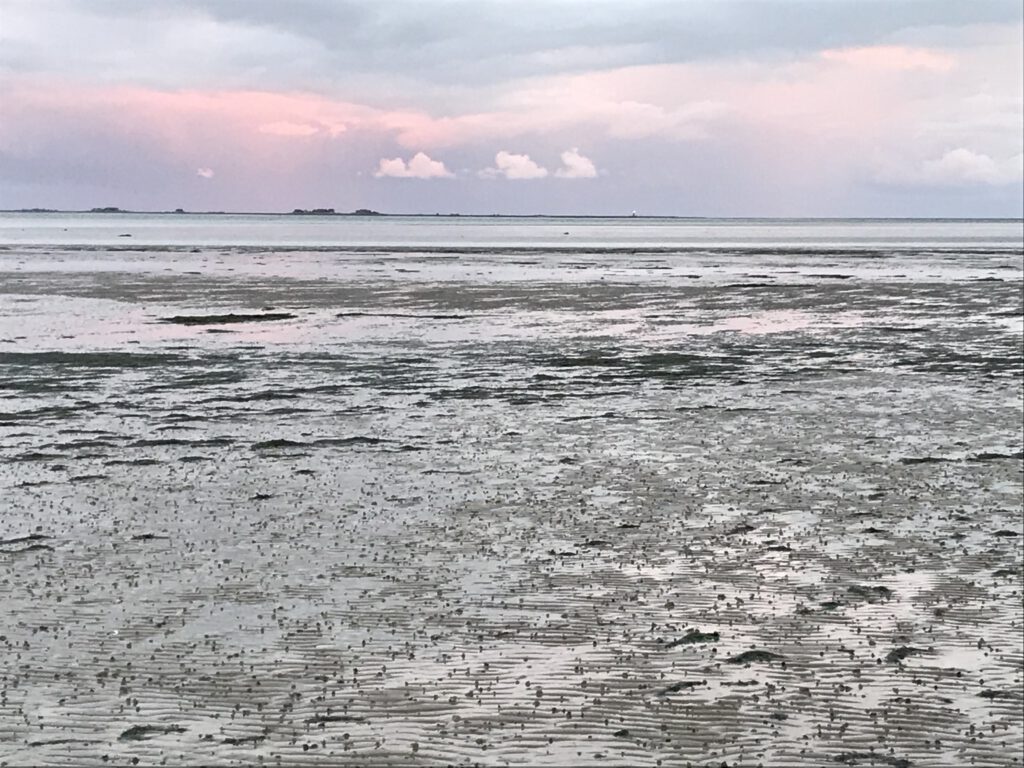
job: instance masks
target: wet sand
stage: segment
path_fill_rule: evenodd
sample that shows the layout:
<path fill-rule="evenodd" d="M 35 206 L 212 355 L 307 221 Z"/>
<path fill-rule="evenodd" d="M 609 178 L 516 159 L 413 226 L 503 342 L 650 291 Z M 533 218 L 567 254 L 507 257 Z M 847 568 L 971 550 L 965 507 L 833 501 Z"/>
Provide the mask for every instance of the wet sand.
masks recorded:
<path fill-rule="evenodd" d="M 1024 609 L 1022 605 L 1022 252 L 976 249 L 482 252 L 428 250 L 69 248 L 0 248 L 0 576 L 2 583 L 0 763 L 32 764 L 684 765 L 1013 766 L 1024 748 Z"/>

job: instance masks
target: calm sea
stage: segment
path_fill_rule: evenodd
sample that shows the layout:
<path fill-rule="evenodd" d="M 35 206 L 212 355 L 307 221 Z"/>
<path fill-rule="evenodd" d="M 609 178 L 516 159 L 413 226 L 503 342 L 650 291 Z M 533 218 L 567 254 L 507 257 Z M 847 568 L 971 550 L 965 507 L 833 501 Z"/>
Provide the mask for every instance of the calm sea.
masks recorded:
<path fill-rule="evenodd" d="M 602 248 L 746 247 L 888 247 L 1021 247 L 1024 242 L 1024 222 L 1016 220 L 744 219 L 442 217 L 381 216 L 377 217 L 269 215 L 0 213 L 0 244 L 67 245 L 211 245 L 344 247 L 361 246 L 501 248 L 518 247 Z"/>

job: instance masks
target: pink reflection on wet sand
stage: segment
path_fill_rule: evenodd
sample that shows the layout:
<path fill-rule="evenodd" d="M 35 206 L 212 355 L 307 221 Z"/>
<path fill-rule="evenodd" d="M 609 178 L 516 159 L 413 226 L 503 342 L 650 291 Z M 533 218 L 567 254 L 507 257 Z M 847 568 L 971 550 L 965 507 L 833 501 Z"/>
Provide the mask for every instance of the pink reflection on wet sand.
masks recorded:
<path fill-rule="evenodd" d="M 750 334 L 764 334 L 779 333 L 803 330 L 833 329 L 839 327 L 856 327 L 864 324 L 867 319 L 858 313 L 844 312 L 833 316 L 794 310 L 772 310 L 749 315 L 725 318 L 709 328 L 707 332 L 731 331 Z"/>

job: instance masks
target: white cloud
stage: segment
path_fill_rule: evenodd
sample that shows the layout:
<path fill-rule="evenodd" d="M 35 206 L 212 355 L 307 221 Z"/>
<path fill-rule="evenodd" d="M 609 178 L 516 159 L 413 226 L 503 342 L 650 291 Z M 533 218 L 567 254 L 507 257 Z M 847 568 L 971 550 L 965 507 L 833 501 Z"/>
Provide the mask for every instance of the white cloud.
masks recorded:
<path fill-rule="evenodd" d="M 523 180 L 543 178 L 548 175 L 548 170 L 536 163 L 527 154 L 515 154 L 502 150 L 495 155 L 495 167 L 485 169 L 478 174 L 483 178 L 493 178 L 502 177 L 512 180 Z"/>
<path fill-rule="evenodd" d="M 207 167 L 197 168 L 196 175 L 204 179 L 209 179 L 213 178 L 215 174 L 213 170 Z"/>
<path fill-rule="evenodd" d="M 574 147 L 561 153 L 562 167 L 555 171 L 555 175 L 560 178 L 575 179 L 594 178 L 598 175 L 597 170 L 593 162 L 588 158 L 580 154 L 578 148 Z"/>
<path fill-rule="evenodd" d="M 1021 180 L 1024 155 L 1018 155 L 1005 161 L 1000 162 L 985 154 L 979 153 L 963 147 L 947 151 L 941 158 L 927 161 L 922 166 L 922 180 L 926 182 L 955 185 L 962 184 L 1006 184 Z"/>
<path fill-rule="evenodd" d="M 878 178 L 882 183 L 905 184 L 920 186 L 943 186 L 947 187 L 989 185 L 997 186 L 1018 183 L 1024 179 L 1024 153 L 999 160 L 990 155 L 963 147 L 956 147 L 933 159 L 899 164 L 890 163 L 879 168 Z"/>
<path fill-rule="evenodd" d="M 379 162 L 379 166 L 374 175 L 378 178 L 386 177 L 427 179 L 434 178 L 450 178 L 454 175 L 447 169 L 442 161 L 433 160 L 423 152 L 418 152 L 407 162 L 400 158 L 387 159 L 383 157 Z"/>

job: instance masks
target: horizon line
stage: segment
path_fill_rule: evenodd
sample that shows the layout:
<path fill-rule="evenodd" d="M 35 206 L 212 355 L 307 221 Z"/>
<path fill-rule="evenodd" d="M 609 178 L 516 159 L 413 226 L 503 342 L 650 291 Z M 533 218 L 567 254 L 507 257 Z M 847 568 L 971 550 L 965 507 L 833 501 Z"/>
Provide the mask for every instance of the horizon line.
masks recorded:
<path fill-rule="evenodd" d="M 301 218 L 374 218 L 378 217 L 401 218 L 497 218 L 520 219 L 552 218 L 567 219 L 663 219 L 693 221 L 708 220 L 756 220 L 885 221 L 984 221 L 1023 222 L 1024 217 L 990 216 L 932 216 L 796 215 L 782 216 L 736 215 L 719 216 L 709 215 L 654 214 L 627 213 L 623 214 L 511 213 L 464 213 L 460 212 L 408 213 L 393 213 L 363 209 L 347 212 L 330 209 L 295 209 L 291 211 L 199 210 L 144 210 L 126 209 L 111 207 L 84 209 L 64 209 L 35 207 L 0 209 L 0 214 L 83 214 L 100 216 L 133 215 L 161 215 L 174 216 L 191 215 L 214 216 L 287 216 Z"/>

